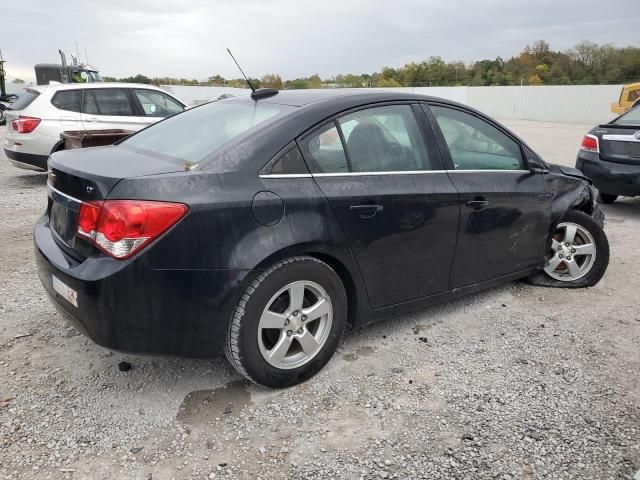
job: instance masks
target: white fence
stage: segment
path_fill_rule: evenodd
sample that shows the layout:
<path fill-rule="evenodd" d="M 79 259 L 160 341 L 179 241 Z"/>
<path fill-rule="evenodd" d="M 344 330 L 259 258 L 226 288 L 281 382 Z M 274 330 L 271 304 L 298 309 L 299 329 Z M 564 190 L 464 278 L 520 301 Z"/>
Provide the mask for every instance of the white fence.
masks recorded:
<path fill-rule="evenodd" d="M 586 85 L 584 86 L 506 86 L 484 87 L 408 87 L 379 89 L 409 92 L 444 98 L 466 104 L 498 119 L 517 119 L 554 122 L 588 124 L 604 123 L 615 116 L 610 110 L 610 103 L 618 100 L 622 85 Z M 222 94 L 242 95 L 250 93 L 247 89 L 240 89 L 228 87 L 164 86 L 187 104 L 194 104 L 216 99 Z"/>
<path fill-rule="evenodd" d="M 552 122 L 591 124 L 604 123 L 615 116 L 610 110 L 610 103 L 618 100 L 622 85 L 591 85 L 575 86 L 506 86 L 484 87 L 405 87 L 379 89 L 409 92 L 444 98 L 466 104 L 498 119 L 519 119 Z M 162 87 L 171 92 L 187 104 L 193 105 L 217 99 L 222 94 L 247 95 L 250 90 L 230 87 L 165 85 Z M 24 86 L 10 83 L 7 86 L 10 93 Z"/>

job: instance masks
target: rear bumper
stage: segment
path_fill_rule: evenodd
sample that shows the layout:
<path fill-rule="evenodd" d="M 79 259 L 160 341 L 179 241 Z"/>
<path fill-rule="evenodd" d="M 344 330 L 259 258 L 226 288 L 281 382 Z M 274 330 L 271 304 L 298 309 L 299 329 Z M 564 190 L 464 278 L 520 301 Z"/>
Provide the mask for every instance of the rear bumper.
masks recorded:
<path fill-rule="evenodd" d="M 609 194 L 628 196 L 636 196 L 640 195 L 640 165 L 630 165 L 604 161 L 598 159 L 586 158 L 578 156 L 576 163 L 576 168 L 589 178 L 600 191 Z"/>
<path fill-rule="evenodd" d="M 19 152 L 18 152 L 5 148 L 4 151 L 10 163 L 19 168 L 38 171 L 47 171 L 47 165 L 48 155 L 41 155 Z"/>
<path fill-rule="evenodd" d="M 141 257 L 125 261 L 118 261 L 102 256 L 78 262 L 67 255 L 56 242 L 48 225 L 48 217 L 44 216 L 37 223 L 34 231 L 35 253 L 39 277 L 53 304 L 76 327 L 97 344 L 112 350 L 140 354 L 172 355 L 196 358 L 214 357 L 220 354 L 229 319 L 244 287 L 243 281 L 250 271 L 243 270 L 158 270 L 144 266 Z M 53 276 L 77 293 L 76 307 L 53 288 Z"/>

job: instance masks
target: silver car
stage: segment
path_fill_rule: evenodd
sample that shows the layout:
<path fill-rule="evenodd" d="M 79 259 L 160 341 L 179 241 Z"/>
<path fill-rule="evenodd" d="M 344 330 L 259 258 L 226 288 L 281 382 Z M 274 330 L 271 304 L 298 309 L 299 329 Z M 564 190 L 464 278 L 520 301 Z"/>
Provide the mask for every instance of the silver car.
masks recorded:
<path fill-rule="evenodd" d="M 183 102 L 161 89 L 150 85 L 117 83 L 97 83 L 79 84 L 75 83 L 38 86 L 26 88 L 15 103 L 11 105 L 12 109 L 5 112 L 7 131 L 4 147 L 5 154 L 12 164 L 20 168 L 42 171 L 47 170 L 47 159 L 51 153 L 64 149 L 60 134 L 65 131 L 118 129 L 136 131 L 154 122 L 182 111 L 187 108 Z"/>

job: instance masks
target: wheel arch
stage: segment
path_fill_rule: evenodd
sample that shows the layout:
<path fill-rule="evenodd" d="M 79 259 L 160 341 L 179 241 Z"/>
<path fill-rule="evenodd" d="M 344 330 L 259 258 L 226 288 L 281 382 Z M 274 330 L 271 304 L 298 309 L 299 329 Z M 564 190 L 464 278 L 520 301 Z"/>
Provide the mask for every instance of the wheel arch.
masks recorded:
<path fill-rule="evenodd" d="M 60 139 L 53 147 L 51 150 L 51 154 L 56 152 L 64 150 L 65 148 L 64 140 Z"/>
<path fill-rule="evenodd" d="M 322 261 L 331 267 L 336 273 L 340 279 L 345 289 L 348 304 L 347 309 L 348 315 L 347 322 L 350 327 L 356 326 L 357 322 L 359 308 L 362 303 L 359 286 L 361 284 L 357 267 L 350 258 L 350 254 L 342 251 L 340 249 L 328 247 L 324 245 L 308 244 L 303 243 L 297 245 L 289 246 L 271 254 L 260 262 L 254 269 L 254 271 L 259 271 L 267 269 L 272 265 L 287 258 L 294 256 L 310 256 Z"/>

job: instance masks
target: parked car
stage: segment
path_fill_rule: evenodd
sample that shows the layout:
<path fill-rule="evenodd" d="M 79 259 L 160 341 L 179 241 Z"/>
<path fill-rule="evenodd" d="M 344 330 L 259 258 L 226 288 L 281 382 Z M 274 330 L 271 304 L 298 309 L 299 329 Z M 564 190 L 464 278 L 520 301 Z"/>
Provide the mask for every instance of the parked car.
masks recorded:
<path fill-rule="evenodd" d="M 516 135 L 476 110 L 445 100 L 406 93 L 259 91 L 250 97 L 234 97 L 196 107 L 131 136 L 115 146 L 57 152 L 49 159 L 49 199 L 46 212 L 36 225 L 34 234 L 39 277 L 55 305 L 95 343 L 120 351 L 200 357 L 214 356 L 223 349 L 232 365 L 248 379 L 270 387 L 284 387 L 306 380 L 320 370 L 334 354 L 347 323 L 353 327 L 520 278 L 558 287 L 588 287 L 598 282 L 607 268 L 609 251 L 594 187 L 574 168 L 548 165 Z"/>
<path fill-rule="evenodd" d="M 594 127 L 583 138 L 576 161 L 576 168 L 589 178 L 600 191 L 599 198 L 600 203 L 612 203 L 620 196 L 640 196 L 640 104 L 632 109 L 608 123 Z"/>
<path fill-rule="evenodd" d="M 10 162 L 17 167 L 45 172 L 47 160 L 50 154 L 65 147 L 60 135 L 63 131 L 120 129 L 136 131 L 158 120 L 183 111 L 186 107 L 184 103 L 161 89 L 148 85 L 113 83 L 89 83 L 85 84 L 64 84 L 37 86 L 26 88 L 20 98 L 11 105 L 11 110 L 6 110 L 7 132 L 4 147 L 5 153 Z"/>

